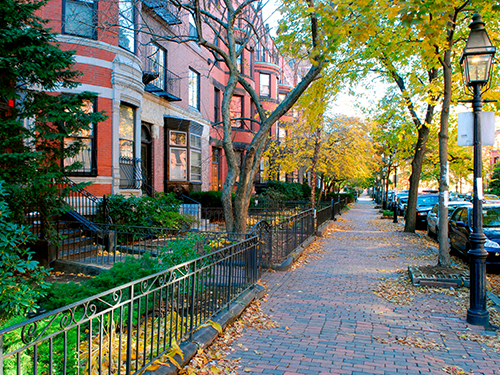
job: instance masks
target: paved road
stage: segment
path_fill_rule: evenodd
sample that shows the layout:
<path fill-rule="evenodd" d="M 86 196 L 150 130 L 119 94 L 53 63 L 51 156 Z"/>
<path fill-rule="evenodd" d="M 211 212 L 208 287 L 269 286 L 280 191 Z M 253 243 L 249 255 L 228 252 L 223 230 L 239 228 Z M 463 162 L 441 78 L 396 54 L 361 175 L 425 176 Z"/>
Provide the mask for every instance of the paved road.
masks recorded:
<path fill-rule="evenodd" d="M 381 225 L 380 215 L 369 198 L 363 195 L 351 210 L 343 215 L 326 237 L 320 240 L 325 253 L 293 271 L 270 273 L 263 278 L 268 287 L 268 296 L 262 303 L 263 310 L 279 323 L 280 327 L 260 332 L 251 327 L 234 343 L 231 358 L 241 357 L 241 374 L 423 374 L 500 374 L 500 355 L 481 343 L 465 340 L 460 336 L 488 333 L 481 328 L 468 325 L 454 303 L 455 297 L 441 293 L 415 294 L 407 304 L 401 304 L 403 296 L 393 293 L 398 303 L 394 304 L 374 293 L 380 283 L 387 285 L 399 276 L 397 270 L 406 270 L 409 264 L 419 265 L 432 264 L 433 250 L 415 235 L 394 231 L 386 231 Z"/>

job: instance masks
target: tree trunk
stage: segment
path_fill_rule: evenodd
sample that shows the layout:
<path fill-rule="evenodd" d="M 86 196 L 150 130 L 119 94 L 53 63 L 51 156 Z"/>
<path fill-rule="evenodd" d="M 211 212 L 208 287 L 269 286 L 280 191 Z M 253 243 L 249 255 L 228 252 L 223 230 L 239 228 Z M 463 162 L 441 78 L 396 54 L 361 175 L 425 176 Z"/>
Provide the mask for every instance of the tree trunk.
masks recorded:
<path fill-rule="evenodd" d="M 447 39 L 448 43 L 448 47 L 444 54 L 444 58 L 440 60 L 443 70 L 444 94 L 440 120 L 439 145 L 440 174 L 439 185 L 439 210 L 438 237 L 439 245 L 438 266 L 451 267 L 451 260 L 449 252 L 448 235 L 448 163 L 448 125 L 452 91 L 451 53 L 454 42 L 454 32 L 456 25 L 456 20 L 460 9 L 455 8 L 453 13 L 450 17 Z"/>
<path fill-rule="evenodd" d="M 311 168 L 311 206 L 314 210 L 315 206 L 315 195 L 316 191 L 315 191 L 317 183 L 317 176 L 316 171 L 317 163 L 319 155 L 321 138 L 321 128 L 318 127 L 315 131 L 315 141 L 312 161 Z"/>
<path fill-rule="evenodd" d="M 429 136 L 429 129 L 425 123 L 418 129 L 418 139 L 413 160 L 412 161 L 412 172 L 410 178 L 410 186 L 405 217 L 405 232 L 414 232 L 416 228 L 416 206 L 418 191 L 418 189 L 425 150 L 425 145 Z"/>

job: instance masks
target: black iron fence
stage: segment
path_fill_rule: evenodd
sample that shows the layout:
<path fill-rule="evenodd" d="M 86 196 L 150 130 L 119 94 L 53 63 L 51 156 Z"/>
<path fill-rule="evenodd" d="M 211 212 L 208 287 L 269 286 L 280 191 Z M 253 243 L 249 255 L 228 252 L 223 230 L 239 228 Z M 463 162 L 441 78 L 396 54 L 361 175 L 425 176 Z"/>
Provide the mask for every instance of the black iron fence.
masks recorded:
<path fill-rule="evenodd" d="M 271 264 L 280 264 L 296 249 L 315 233 L 314 210 L 310 209 L 289 217 L 275 225 L 271 225 L 272 245 L 272 249 L 270 252 L 270 260 Z"/>
<path fill-rule="evenodd" d="M 129 256 L 139 257 L 146 253 L 152 256 L 157 256 L 164 249 L 172 246 L 190 236 L 198 253 L 202 256 L 207 245 L 210 249 L 223 247 L 233 242 L 241 240 L 242 235 L 220 232 L 200 232 L 195 230 L 175 229 L 156 227 L 147 227 L 100 224 L 93 230 L 89 230 L 87 226 L 79 222 L 66 222 L 60 229 L 59 233 L 63 239 L 57 255 L 57 259 L 74 261 L 87 264 L 108 265 L 123 261 Z"/>
<path fill-rule="evenodd" d="M 325 206 L 327 207 L 317 209 L 316 214 L 316 228 L 320 227 L 323 224 L 329 220 L 333 219 L 333 206 L 331 205 Z"/>
<path fill-rule="evenodd" d="M 92 297 L 10 327 L 0 330 L 0 374 L 122 374 L 135 374 L 145 370 L 155 359 L 167 360 L 162 358 L 177 347 L 177 343 L 191 336 L 198 328 L 224 309 L 244 291 L 252 286 L 260 276 L 258 264 L 259 240 L 256 235 L 243 241 L 145 278 L 129 283 Z"/>
<path fill-rule="evenodd" d="M 247 228 L 251 228 L 260 221 L 264 220 L 273 225 L 279 224 L 282 221 L 298 213 L 309 209 L 310 205 L 301 204 L 279 205 L 264 207 L 254 208 L 256 207 L 249 208 L 247 219 Z M 224 210 L 222 207 L 205 208 L 201 208 L 201 213 L 199 222 L 196 228 L 202 231 L 226 231 L 225 223 Z"/>

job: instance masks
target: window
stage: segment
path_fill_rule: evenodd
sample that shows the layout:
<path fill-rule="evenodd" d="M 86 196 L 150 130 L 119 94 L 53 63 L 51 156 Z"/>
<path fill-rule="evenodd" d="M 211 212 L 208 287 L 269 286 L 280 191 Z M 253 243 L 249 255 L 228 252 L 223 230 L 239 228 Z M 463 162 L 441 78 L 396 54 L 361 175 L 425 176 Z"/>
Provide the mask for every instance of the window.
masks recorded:
<path fill-rule="evenodd" d="M 236 127 L 242 127 L 244 126 L 244 122 L 241 118 L 243 113 L 243 96 L 234 95 L 231 100 L 230 106 L 230 110 L 231 126 Z"/>
<path fill-rule="evenodd" d="M 154 86 L 164 91 L 165 91 L 166 63 L 166 51 L 162 48 L 155 44 L 152 43 L 146 46 L 147 53 L 146 62 L 147 70 L 154 73 L 158 73 L 158 77 L 149 83 L 149 84 Z"/>
<path fill-rule="evenodd" d="M 282 93 L 280 93 L 278 97 L 279 99 L 279 101 L 280 103 L 285 100 L 285 99 L 287 95 Z"/>
<path fill-rule="evenodd" d="M 189 36 L 194 37 L 198 37 L 198 35 L 195 21 L 193 16 L 191 15 L 193 14 L 189 14 Z"/>
<path fill-rule="evenodd" d="M 278 140 L 280 143 L 284 141 L 285 141 L 287 132 L 285 128 L 279 125 L 278 126 Z"/>
<path fill-rule="evenodd" d="M 188 181 L 188 151 L 189 153 L 189 162 L 190 166 L 189 171 L 189 179 L 193 181 L 201 181 L 202 174 L 201 155 L 201 135 L 191 134 L 187 132 L 169 130 L 169 179 L 179 181 Z M 189 145 L 187 141 L 188 133 L 189 135 Z"/>
<path fill-rule="evenodd" d="M 200 82 L 200 74 L 195 71 L 191 69 L 189 69 L 189 106 L 195 108 L 199 110 L 199 102 Z"/>
<path fill-rule="evenodd" d="M 270 74 L 265 74 L 261 73 L 259 77 L 260 91 L 260 96 L 263 97 L 270 97 Z"/>
<path fill-rule="evenodd" d="M 120 157 L 123 157 L 132 159 L 134 156 L 134 143 L 135 133 L 134 129 L 135 119 L 135 112 L 134 108 L 130 106 L 125 104 L 120 104 L 120 113 L 119 136 L 119 141 Z"/>
<path fill-rule="evenodd" d="M 201 151 L 201 137 L 198 135 L 190 134 L 190 179 L 193 181 L 201 181 L 202 179 Z"/>
<path fill-rule="evenodd" d="M 187 142 L 186 133 L 184 132 L 175 131 L 171 131 L 170 134 L 170 145 L 178 146 L 182 146 L 186 147 L 187 146 Z"/>
<path fill-rule="evenodd" d="M 132 0 L 119 0 L 119 46 L 135 54 L 136 42 L 136 18 L 134 5 Z"/>
<path fill-rule="evenodd" d="M 122 103 L 120 106 L 119 141 L 119 149 L 120 155 L 119 159 L 120 169 L 120 188 L 125 189 L 136 189 L 140 187 L 141 176 L 140 165 L 140 159 L 135 158 L 135 125 L 136 119 L 135 112 L 135 108 L 129 105 Z"/>
<path fill-rule="evenodd" d="M 64 147 L 67 148 L 80 142 L 80 148 L 78 154 L 77 154 L 64 160 L 64 167 L 74 166 L 69 171 L 70 174 L 95 174 L 97 170 L 95 156 L 95 147 L 94 127 L 91 123 L 89 129 L 81 130 L 72 134 L 68 137 L 64 139 Z M 89 113 L 94 112 L 94 104 L 89 101 L 84 104 L 84 112 Z M 79 163 L 76 166 L 75 163 Z"/>
<path fill-rule="evenodd" d="M 170 180 L 187 181 L 187 133 L 179 131 L 169 131 L 169 144 L 171 147 L 169 148 L 170 176 Z"/>
<path fill-rule="evenodd" d="M 214 123 L 216 123 L 220 122 L 220 91 L 218 88 L 214 88 Z"/>
<path fill-rule="evenodd" d="M 96 24 L 96 5 L 97 1 L 93 0 L 64 0 L 63 17 L 63 33 L 75 35 L 90 38 L 95 38 Z"/>
<path fill-rule="evenodd" d="M 241 53 L 237 58 L 237 67 L 239 72 L 243 74 L 244 70 L 243 69 L 243 51 L 241 51 Z M 241 50 L 242 46 L 241 44 L 236 44 L 236 50 L 237 52 Z"/>

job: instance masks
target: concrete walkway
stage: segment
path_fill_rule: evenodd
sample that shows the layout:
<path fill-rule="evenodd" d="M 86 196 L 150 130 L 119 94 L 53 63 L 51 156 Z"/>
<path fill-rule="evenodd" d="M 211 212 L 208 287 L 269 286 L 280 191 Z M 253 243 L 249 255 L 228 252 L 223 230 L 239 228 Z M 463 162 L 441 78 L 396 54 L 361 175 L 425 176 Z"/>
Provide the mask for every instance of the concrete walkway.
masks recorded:
<path fill-rule="evenodd" d="M 280 327 L 259 331 L 251 327 L 233 345 L 234 350 L 228 357 L 233 358 L 241 357 L 241 374 L 423 374 L 500 374 L 500 354 L 482 343 L 470 340 L 476 334 L 488 334 L 484 329 L 467 325 L 464 314 L 457 307 L 453 289 L 448 293 L 426 292 L 408 296 L 389 286 L 399 284 L 393 281 L 402 276 L 409 265 L 436 264 L 434 251 L 417 235 L 394 231 L 392 226 L 384 223 L 371 200 L 366 195 L 361 197 L 351 210 L 332 226 L 327 236 L 319 240 L 325 252 L 317 254 L 318 258 L 294 270 L 266 274 L 263 280 L 268 287 L 268 295 L 262 302 L 262 308 Z M 385 298 L 374 293 L 378 288 L 389 295 Z M 393 295 L 395 303 L 389 302 Z"/>

